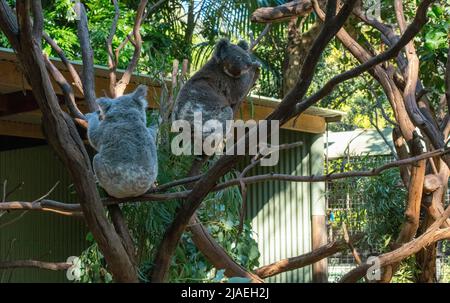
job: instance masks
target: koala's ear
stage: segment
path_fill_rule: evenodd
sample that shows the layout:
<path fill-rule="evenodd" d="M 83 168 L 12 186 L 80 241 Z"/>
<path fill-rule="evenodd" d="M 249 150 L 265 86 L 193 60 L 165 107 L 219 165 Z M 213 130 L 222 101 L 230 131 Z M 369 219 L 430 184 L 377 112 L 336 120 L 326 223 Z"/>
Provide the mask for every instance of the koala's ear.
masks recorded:
<path fill-rule="evenodd" d="M 222 38 L 224 39 L 218 40 L 220 41 L 216 44 L 214 56 L 216 59 L 221 60 L 223 59 L 227 48 L 229 47 L 230 43 L 228 39 Z"/>
<path fill-rule="evenodd" d="M 145 85 L 139 85 L 136 89 L 132 94 L 133 100 L 137 101 L 139 105 L 140 105 L 145 108 L 147 107 L 147 101 L 146 99 L 148 87 Z"/>
<path fill-rule="evenodd" d="M 238 46 L 244 50 L 247 51 L 249 50 L 249 44 L 244 40 L 240 40 L 237 45 Z"/>
<path fill-rule="evenodd" d="M 98 99 L 97 98 L 96 102 L 99 106 L 102 112 L 105 113 L 110 109 L 113 101 L 112 100 L 108 98 L 103 97 Z"/>

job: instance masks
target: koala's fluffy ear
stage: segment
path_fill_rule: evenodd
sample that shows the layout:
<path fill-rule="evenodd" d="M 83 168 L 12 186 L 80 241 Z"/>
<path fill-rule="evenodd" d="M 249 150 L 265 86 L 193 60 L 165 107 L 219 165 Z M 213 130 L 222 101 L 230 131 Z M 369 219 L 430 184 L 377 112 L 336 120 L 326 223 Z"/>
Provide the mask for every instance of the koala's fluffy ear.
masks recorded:
<path fill-rule="evenodd" d="M 105 114 L 111 107 L 113 101 L 112 100 L 108 98 L 103 97 L 96 100 L 96 101 L 100 108 L 103 114 Z"/>
<path fill-rule="evenodd" d="M 220 39 L 218 43 L 216 45 L 215 50 L 214 57 L 219 60 L 223 60 L 226 50 L 230 44 L 229 40 L 224 38 L 222 39 Z"/>
<path fill-rule="evenodd" d="M 136 89 L 132 94 L 133 99 L 138 102 L 139 105 L 145 108 L 147 107 L 147 101 L 146 99 L 148 87 L 145 85 L 139 85 Z"/>
<path fill-rule="evenodd" d="M 237 45 L 244 50 L 247 51 L 249 50 L 249 44 L 244 40 L 240 40 Z"/>

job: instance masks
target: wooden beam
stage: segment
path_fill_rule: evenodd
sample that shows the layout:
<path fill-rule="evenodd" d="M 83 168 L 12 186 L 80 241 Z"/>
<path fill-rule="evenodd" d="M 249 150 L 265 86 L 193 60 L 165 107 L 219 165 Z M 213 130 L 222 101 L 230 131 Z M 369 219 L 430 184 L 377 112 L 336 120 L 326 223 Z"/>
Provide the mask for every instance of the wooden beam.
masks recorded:
<path fill-rule="evenodd" d="M 302 114 L 298 119 L 291 119 L 284 125 L 281 127 L 284 129 L 320 134 L 325 132 L 326 128 L 326 123 L 325 118 L 318 116 L 314 116 L 306 114 Z M 252 119 L 256 121 L 262 120 L 266 118 L 275 108 L 259 105 L 252 105 L 246 102 L 244 102 L 241 107 L 240 111 L 238 113 L 236 118 L 247 120 Z"/>
<path fill-rule="evenodd" d="M 0 60 L 0 70 L 4 71 L 3 75 L 0 79 L 0 86 L 15 88 L 19 91 L 28 90 L 32 90 L 26 81 L 18 67 L 17 62 L 5 60 Z M 298 119 L 292 119 L 281 128 L 292 130 L 318 134 L 325 132 L 326 126 L 326 122 L 324 117 L 306 114 L 302 114 Z M 154 109 L 158 108 L 158 104 L 161 92 L 161 87 L 153 82 L 147 77 L 141 77 L 137 76 L 131 80 L 126 92 L 132 91 L 140 84 L 147 84 L 149 88 L 148 98 L 149 108 Z M 259 120 L 264 119 L 274 110 L 273 106 L 257 104 L 252 105 L 248 102 L 243 102 L 240 112 L 236 118 L 246 120 L 250 119 Z M 96 71 L 95 83 L 97 97 L 104 96 L 109 87 L 109 80 L 106 71 L 103 76 L 103 70 L 99 68 Z M 81 99 L 83 97 L 79 91 L 75 89 L 75 95 L 78 100 L 79 108 L 85 114 L 88 110 Z M 72 79 L 64 67 L 60 61 L 52 60 L 57 67 L 61 69 L 62 74 L 68 79 Z M 59 86 L 55 83 L 53 83 L 56 93 L 61 96 L 62 92 Z M 15 96 L 20 96 L 18 91 Z M 8 108 L 15 105 L 7 105 Z M 1 115 L 1 106 L 0 108 L 0 117 Z M 28 93 L 26 98 L 29 98 Z M 14 103 L 14 100 L 9 101 Z"/>
<path fill-rule="evenodd" d="M 37 124 L 26 123 L 13 121 L 4 120 L 0 120 L 0 135 L 14 136 L 19 137 L 31 138 L 44 139 L 44 136 L 42 132 L 41 126 Z"/>
<path fill-rule="evenodd" d="M 31 87 L 24 78 L 23 75 L 19 69 L 17 63 L 10 61 L 0 61 L 0 70 L 2 70 L 4 74 L 0 78 L 0 86 L 5 86 L 18 89 L 16 91 L 31 90 Z M 152 83 L 138 83 L 133 78 L 127 88 L 126 93 L 133 91 L 139 84 L 147 84 L 149 87 L 149 107 L 156 108 L 159 97 L 162 88 Z M 96 93 L 97 97 L 105 96 L 109 88 L 109 79 L 106 77 L 96 75 L 95 82 Z M 64 69 L 60 62 L 51 60 L 60 70 L 63 75 L 66 79 L 71 79 L 69 72 Z M 63 94 L 59 86 L 52 80 L 53 87 L 58 95 L 63 95 Z M 83 99 L 83 95 L 76 89 L 74 89 L 75 97 L 79 99 Z"/>

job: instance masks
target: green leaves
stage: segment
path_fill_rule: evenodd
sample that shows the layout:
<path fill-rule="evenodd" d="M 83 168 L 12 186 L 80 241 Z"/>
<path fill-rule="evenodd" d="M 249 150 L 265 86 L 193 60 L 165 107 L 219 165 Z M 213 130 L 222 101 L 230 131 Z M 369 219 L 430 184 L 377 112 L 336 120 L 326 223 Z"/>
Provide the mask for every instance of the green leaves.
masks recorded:
<path fill-rule="evenodd" d="M 426 33 L 425 38 L 425 47 L 429 50 L 433 51 L 437 49 L 446 47 L 447 43 L 447 33 L 444 31 L 440 31 L 443 29 L 438 28 L 430 31 Z"/>

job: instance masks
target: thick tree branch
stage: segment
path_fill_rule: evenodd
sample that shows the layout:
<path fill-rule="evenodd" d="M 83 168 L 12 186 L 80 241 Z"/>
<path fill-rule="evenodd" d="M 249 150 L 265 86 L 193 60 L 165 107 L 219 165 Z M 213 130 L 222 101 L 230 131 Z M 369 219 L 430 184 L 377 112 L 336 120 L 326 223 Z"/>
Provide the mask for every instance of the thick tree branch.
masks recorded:
<path fill-rule="evenodd" d="M 265 7 L 259 8 L 254 11 L 251 16 L 251 21 L 261 23 L 272 23 L 286 21 L 294 17 L 300 17 L 309 15 L 312 10 L 312 4 L 310 0 L 298 0 L 294 1 L 274 7 Z"/>
<path fill-rule="evenodd" d="M 426 232 L 419 237 L 403 245 L 397 249 L 393 251 L 378 256 L 378 265 L 382 268 L 386 266 L 400 262 L 409 256 L 414 254 L 420 251 L 424 247 L 428 246 L 440 240 L 446 239 L 450 238 L 450 228 L 429 228 Z M 352 270 L 342 277 L 340 281 L 342 283 L 354 283 L 366 275 L 370 267 L 374 265 L 366 263 Z"/>
<path fill-rule="evenodd" d="M 311 252 L 295 257 L 284 259 L 265 266 L 259 268 L 255 270 L 255 274 L 264 279 L 284 272 L 293 270 L 307 266 L 312 264 L 323 259 L 333 255 L 338 252 L 346 250 L 348 246 L 346 240 L 342 239 L 340 240 L 335 240 L 324 245 Z M 352 238 L 353 243 L 359 241 L 362 237 L 362 235 L 357 235 Z"/>

